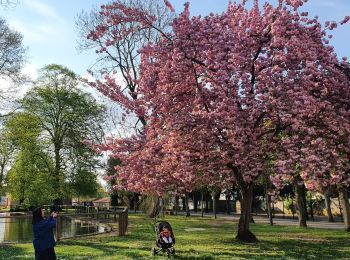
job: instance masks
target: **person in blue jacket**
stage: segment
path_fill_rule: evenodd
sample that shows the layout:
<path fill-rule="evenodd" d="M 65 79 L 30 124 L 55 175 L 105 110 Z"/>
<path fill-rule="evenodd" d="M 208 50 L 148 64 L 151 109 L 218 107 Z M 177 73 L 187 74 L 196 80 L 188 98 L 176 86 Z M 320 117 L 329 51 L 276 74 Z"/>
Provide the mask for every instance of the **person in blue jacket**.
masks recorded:
<path fill-rule="evenodd" d="M 42 208 L 38 207 L 33 210 L 33 222 L 32 220 L 33 227 L 33 243 L 35 251 L 35 260 L 56 260 L 56 255 L 54 249 L 54 247 L 56 244 L 54 237 L 53 230 L 56 226 L 56 221 L 57 213 L 53 212 L 49 218 L 44 218 L 44 213 Z"/>

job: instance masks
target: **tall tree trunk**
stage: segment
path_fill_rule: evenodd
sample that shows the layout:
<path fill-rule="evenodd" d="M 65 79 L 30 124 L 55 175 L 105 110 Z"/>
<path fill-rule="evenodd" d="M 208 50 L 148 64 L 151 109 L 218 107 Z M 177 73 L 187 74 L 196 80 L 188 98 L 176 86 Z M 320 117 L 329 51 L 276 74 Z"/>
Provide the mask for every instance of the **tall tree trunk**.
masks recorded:
<path fill-rule="evenodd" d="M 134 196 L 133 200 L 134 206 L 133 204 L 134 208 L 134 212 L 136 213 L 137 211 L 138 197 L 138 193 L 134 193 Z"/>
<path fill-rule="evenodd" d="M 112 207 L 113 205 L 114 207 L 118 206 L 118 195 L 117 191 L 113 190 L 110 196 L 111 202 L 110 201 Z"/>
<path fill-rule="evenodd" d="M 230 210 L 231 212 L 230 205 L 230 198 L 231 196 L 230 195 L 226 195 L 225 199 L 226 197 L 226 212 L 229 216 L 230 214 Z"/>
<path fill-rule="evenodd" d="M 325 204 L 328 220 L 328 222 L 334 222 L 334 219 L 332 213 L 331 206 L 330 191 L 331 193 L 330 187 L 326 187 L 328 188 L 324 189 L 324 193 L 323 194 L 325 198 Z"/>
<path fill-rule="evenodd" d="M 175 215 L 177 215 L 179 210 L 179 197 L 177 194 L 175 197 Z"/>
<path fill-rule="evenodd" d="M 184 197 L 182 197 L 182 211 L 186 212 L 186 196 Z"/>
<path fill-rule="evenodd" d="M 57 194 L 55 200 L 58 201 L 58 204 L 62 204 L 62 199 L 63 201 L 62 194 L 62 193 L 60 185 L 60 180 L 61 164 L 60 147 L 58 144 L 54 144 L 55 165 L 54 172 L 55 189 L 57 192 Z"/>
<path fill-rule="evenodd" d="M 201 217 L 205 216 L 204 215 L 204 194 L 202 190 L 201 192 Z"/>
<path fill-rule="evenodd" d="M 193 208 L 194 212 L 196 212 L 197 214 L 198 208 L 198 199 L 197 192 L 193 192 L 193 202 L 194 210 Z"/>
<path fill-rule="evenodd" d="M 189 203 L 189 196 L 186 192 L 185 199 L 186 213 L 186 217 L 189 217 L 190 216 Z"/>
<path fill-rule="evenodd" d="M 307 218 L 307 213 L 305 209 L 306 207 L 304 197 L 303 199 L 304 193 L 304 188 L 303 184 L 301 185 L 296 182 L 295 185 L 296 194 L 297 212 L 298 217 L 299 227 L 307 227 L 307 222 L 306 224 Z"/>
<path fill-rule="evenodd" d="M 205 195 L 205 212 L 208 213 L 209 213 L 209 201 L 207 193 Z"/>
<path fill-rule="evenodd" d="M 273 225 L 273 221 L 271 207 L 271 198 L 267 191 L 266 190 L 265 196 L 266 202 L 267 212 L 270 224 L 271 225 Z"/>
<path fill-rule="evenodd" d="M 294 199 L 295 198 L 291 197 L 291 201 L 292 213 L 292 219 L 294 219 L 295 212 Z"/>
<path fill-rule="evenodd" d="M 343 219 L 345 227 L 345 231 L 349 232 L 350 230 L 350 207 L 348 195 L 346 186 L 340 185 L 338 187 L 340 203 L 342 208 L 342 211 Z"/>
<path fill-rule="evenodd" d="M 154 202 L 152 206 L 153 206 L 153 207 L 150 213 L 149 212 L 149 217 L 152 218 L 153 218 L 157 217 L 160 213 L 161 209 L 161 202 L 159 197 L 157 196 L 158 197 L 154 198 Z"/>
<path fill-rule="evenodd" d="M 252 200 L 253 196 L 253 185 L 251 184 L 249 185 L 244 185 L 241 189 L 241 193 L 242 197 L 241 202 L 241 213 L 238 225 L 238 233 L 236 237 L 238 239 L 247 242 L 256 242 L 258 241 L 255 235 L 250 231 L 249 227 L 251 219 Z"/>
<path fill-rule="evenodd" d="M 307 201 L 306 196 L 307 196 L 306 192 L 306 188 L 304 184 L 302 186 L 302 196 L 304 208 L 304 210 L 306 214 L 306 220 L 310 220 L 307 208 Z"/>
<path fill-rule="evenodd" d="M 213 206 L 213 210 L 214 218 L 216 219 L 217 218 L 216 205 L 217 204 L 216 201 L 216 193 L 214 190 L 212 193 Z"/>
<path fill-rule="evenodd" d="M 309 191 L 310 197 L 310 202 L 309 206 L 310 208 L 310 218 L 313 222 L 314 221 L 314 217 L 313 206 L 312 199 L 312 195 Z"/>
<path fill-rule="evenodd" d="M 4 173 L 6 162 L 5 155 L 2 159 L 0 166 L 0 191 L 2 188 L 4 177 Z"/>

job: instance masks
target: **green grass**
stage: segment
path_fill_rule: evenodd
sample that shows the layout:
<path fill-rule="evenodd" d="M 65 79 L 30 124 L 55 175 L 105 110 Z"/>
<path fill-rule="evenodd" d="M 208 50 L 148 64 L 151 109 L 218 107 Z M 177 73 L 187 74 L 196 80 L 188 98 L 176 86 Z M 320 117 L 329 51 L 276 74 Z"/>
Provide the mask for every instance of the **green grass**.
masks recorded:
<path fill-rule="evenodd" d="M 0 207 L 0 213 L 7 212 L 9 212 L 11 210 L 9 209 L 10 208 Z"/>
<path fill-rule="evenodd" d="M 343 231 L 334 231 L 308 228 L 304 229 L 294 227 L 272 226 L 261 224 L 252 224 L 251 229 L 260 241 L 255 244 L 245 244 L 234 239 L 237 223 L 233 223 L 229 220 L 194 217 L 188 218 L 181 216 L 167 216 L 166 219 L 172 224 L 176 238 L 176 259 L 318 259 L 350 259 L 350 235 Z M 60 241 L 55 249 L 59 259 L 151 259 L 150 251 L 154 244 L 154 234 L 151 228 L 151 221 L 139 215 L 131 215 L 129 219 L 130 223 L 128 236 L 124 237 L 109 236 L 103 235 L 92 237 Z M 31 244 L 17 244 L 13 245 L 0 246 L 0 259 L 33 259 L 33 249 Z M 206 230 L 187 232 L 187 228 L 203 228 Z M 165 259 L 164 256 L 158 256 L 154 259 Z"/>

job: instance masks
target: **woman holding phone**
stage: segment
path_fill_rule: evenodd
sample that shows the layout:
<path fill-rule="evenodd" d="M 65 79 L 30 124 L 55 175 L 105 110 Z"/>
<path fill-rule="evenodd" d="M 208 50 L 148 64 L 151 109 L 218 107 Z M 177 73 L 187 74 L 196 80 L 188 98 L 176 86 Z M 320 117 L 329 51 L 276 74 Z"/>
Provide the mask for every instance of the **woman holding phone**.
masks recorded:
<path fill-rule="evenodd" d="M 57 213 L 53 212 L 50 217 L 44 219 L 44 213 L 41 207 L 33 209 L 33 222 L 32 220 L 33 227 L 33 243 L 35 251 L 35 260 L 56 260 L 56 256 L 55 254 L 54 247 L 56 244 L 54 237 L 53 230 L 56 226 L 56 221 Z"/>

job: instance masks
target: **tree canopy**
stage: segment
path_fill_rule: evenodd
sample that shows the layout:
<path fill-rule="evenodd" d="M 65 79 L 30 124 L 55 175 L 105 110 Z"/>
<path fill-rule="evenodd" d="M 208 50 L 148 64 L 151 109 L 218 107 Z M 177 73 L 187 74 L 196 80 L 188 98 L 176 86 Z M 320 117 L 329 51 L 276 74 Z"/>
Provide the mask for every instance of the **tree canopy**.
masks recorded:
<path fill-rule="evenodd" d="M 67 68 L 56 64 L 52 64 L 44 67 L 41 71 L 40 76 L 33 89 L 28 92 L 21 102 L 23 110 L 37 119 L 40 133 L 40 138 L 45 152 L 53 162 L 52 170 L 50 168 L 50 174 L 54 180 L 55 184 L 55 199 L 61 199 L 70 194 L 69 188 L 74 188 L 76 193 L 82 193 L 86 194 L 87 190 L 82 187 L 84 176 L 89 180 L 84 183 L 92 185 L 91 193 L 95 190 L 93 187 L 96 182 L 96 167 L 98 167 L 97 153 L 83 142 L 86 141 L 101 142 L 103 137 L 102 123 L 104 111 L 103 107 L 97 103 L 91 95 L 83 92 L 78 87 L 78 76 L 73 72 Z M 73 184 L 71 186 L 65 184 L 67 183 Z"/>
<path fill-rule="evenodd" d="M 280 1 L 277 7 L 267 3 L 261 9 L 257 0 L 252 8 L 247 8 L 245 0 L 242 4 L 230 3 L 227 11 L 217 15 L 213 14 L 203 17 L 190 16 L 188 3 L 181 15 L 172 22 L 172 32 L 161 32 L 162 40 L 150 43 L 140 50 L 141 56 L 140 78 L 133 80 L 137 86 L 136 99 L 126 98 L 113 75 L 105 75 L 104 79 L 90 84 L 120 103 L 127 111 L 147 120 L 143 132 L 130 137 L 114 140 L 98 149 L 112 150 L 113 157 L 121 159 L 123 165 L 117 166 L 119 186 L 129 190 L 160 195 L 170 191 L 183 193 L 188 192 L 197 186 L 218 184 L 235 183 L 242 194 L 241 215 L 237 237 L 246 241 L 256 241 L 255 237 L 249 230 L 253 184 L 271 164 L 271 159 L 278 155 L 273 162 L 274 170 L 271 179 L 277 187 L 283 187 L 283 182 L 298 181 L 326 185 L 342 180 L 347 183 L 348 179 L 339 176 L 347 175 L 348 164 L 342 155 L 348 148 L 350 110 L 346 102 L 350 97 L 349 80 L 340 68 L 350 68 L 346 60 L 338 60 L 327 38 L 327 31 L 335 28 L 337 23 L 327 23 L 324 29 L 316 18 L 309 18 L 307 13 L 298 11 L 305 1 Z M 135 25 L 135 31 L 141 31 L 145 28 L 157 30 L 154 16 L 116 2 L 102 6 L 101 14 L 107 17 L 113 15 L 113 21 Z M 107 23 L 96 27 L 89 37 L 98 40 L 104 38 L 104 44 L 98 51 L 105 54 L 114 35 L 107 30 Z M 316 155 L 310 156 L 309 152 L 316 149 Z M 131 32 L 125 29 L 124 36 L 128 36 Z M 350 17 L 346 17 L 340 24 L 347 22 Z"/>

